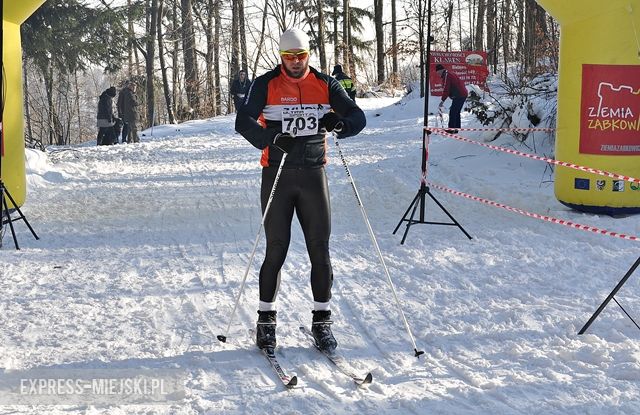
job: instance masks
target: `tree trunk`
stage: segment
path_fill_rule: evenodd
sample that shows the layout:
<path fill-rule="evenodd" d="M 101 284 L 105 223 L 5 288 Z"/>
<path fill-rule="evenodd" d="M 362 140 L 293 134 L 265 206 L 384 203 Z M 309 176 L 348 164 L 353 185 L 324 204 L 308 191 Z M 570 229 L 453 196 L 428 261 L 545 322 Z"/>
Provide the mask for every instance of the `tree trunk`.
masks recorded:
<path fill-rule="evenodd" d="M 459 33 L 458 33 L 460 45 L 460 50 L 464 50 L 463 42 L 464 44 L 464 42 L 462 30 L 462 11 L 460 3 L 460 0 L 457 0 L 458 18 L 458 28 Z"/>
<path fill-rule="evenodd" d="M 349 7 L 349 0 L 343 0 L 343 24 L 342 43 L 343 65 L 344 69 L 349 67 Z"/>
<path fill-rule="evenodd" d="M 354 53 L 354 45 L 352 41 L 352 31 L 351 20 L 349 20 L 348 25 L 348 42 L 347 40 L 348 48 L 348 56 L 349 56 L 348 60 L 349 74 L 354 84 L 357 83 L 357 76 L 355 64 Z"/>
<path fill-rule="evenodd" d="M 199 113 L 199 100 L 197 62 L 196 55 L 195 36 L 192 13 L 191 0 L 182 0 L 182 36 L 185 76 L 185 87 L 190 115 L 190 119 L 198 118 Z"/>
<path fill-rule="evenodd" d="M 82 120 L 80 106 L 80 92 L 78 78 L 78 72 L 74 70 L 74 86 L 75 98 L 74 96 L 75 104 L 75 109 L 77 120 L 77 132 L 78 136 L 77 138 L 78 142 L 82 142 L 81 138 L 82 132 Z"/>
<path fill-rule="evenodd" d="M 338 18 L 338 0 L 334 0 L 333 7 L 333 30 L 334 60 L 334 65 L 340 63 L 341 50 L 339 41 Z"/>
<path fill-rule="evenodd" d="M 380 84 L 384 83 L 385 79 L 384 56 L 385 56 L 384 47 L 383 17 L 383 0 L 374 0 L 374 18 L 375 22 L 376 44 L 377 78 L 377 83 Z"/>
<path fill-rule="evenodd" d="M 485 0 L 478 0 L 476 26 L 474 44 L 474 49 L 479 51 L 484 50 L 483 42 L 484 34 L 484 26 L 485 4 Z"/>
<path fill-rule="evenodd" d="M 205 65 L 206 99 L 205 108 L 203 108 L 202 113 L 205 116 L 216 116 L 215 107 L 215 84 L 213 74 L 213 54 L 214 42 L 213 38 L 214 22 L 214 17 L 213 13 L 214 5 L 213 6 L 214 0 L 207 0 L 207 11 L 206 22 L 204 23 L 205 29 L 206 46 Z"/>
<path fill-rule="evenodd" d="M 157 32 L 158 12 L 158 0 L 151 0 L 149 8 L 147 12 L 150 19 L 149 30 L 146 39 L 146 57 L 145 61 L 146 73 L 146 118 L 147 126 L 153 126 L 155 121 L 155 101 L 154 78 L 155 44 L 155 40 Z"/>
<path fill-rule="evenodd" d="M 29 87 L 28 78 L 28 74 L 26 62 L 26 59 L 23 55 L 22 63 L 23 81 L 24 89 L 23 93 L 24 93 L 25 120 L 26 126 L 26 138 L 28 143 L 33 143 L 33 135 L 31 118 L 30 105 Z"/>
<path fill-rule="evenodd" d="M 239 31 L 240 46 L 241 56 L 241 68 L 245 70 L 248 68 L 247 48 L 246 35 L 245 17 L 244 8 L 244 0 L 238 0 L 238 9 Z"/>
<path fill-rule="evenodd" d="M 127 13 L 127 26 L 128 34 L 127 41 L 128 55 L 127 78 L 131 79 L 133 75 L 133 58 L 134 48 L 132 39 L 134 38 L 133 22 L 131 13 Z M 131 0 L 127 0 L 127 9 L 131 10 L 132 5 L 131 4 Z"/>
<path fill-rule="evenodd" d="M 321 69 L 322 73 L 327 73 L 327 64 L 325 47 L 324 16 L 324 0 L 317 0 L 318 26 L 318 33 L 317 40 Z"/>
<path fill-rule="evenodd" d="M 494 73 L 496 71 L 497 55 L 497 35 L 496 8 L 496 0 L 487 0 L 487 44 L 488 60 L 488 64 L 493 66 Z"/>
<path fill-rule="evenodd" d="M 476 8 L 472 7 L 472 2 L 468 0 L 468 9 L 469 25 L 468 25 L 470 32 L 470 46 L 471 50 L 473 50 L 475 46 L 474 19 L 475 19 L 474 14 L 475 9 Z M 473 0 L 473 6 L 475 6 L 475 1 L 477 0 Z"/>
<path fill-rule="evenodd" d="M 528 74 L 532 73 L 534 71 L 536 59 L 535 48 L 536 11 L 536 5 L 535 0 L 525 0 L 525 4 L 526 10 L 525 9 L 524 40 L 524 54 L 523 58 L 524 64 L 524 72 Z"/>
<path fill-rule="evenodd" d="M 398 75 L 398 55 L 397 32 L 397 25 L 396 4 L 396 0 L 391 0 L 391 6 L 392 20 L 391 24 L 392 38 L 392 49 L 391 47 L 392 55 L 392 70 L 394 81 L 397 81 Z"/>
<path fill-rule="evenodd" d="M 502 15 L 502 47 L 503 45 L 502 53 L 504 61 L 504 69 L 505 75 L 507 72 L 507 65 L 510 60 L 510 56 L 511 52 L 510 48 L 511 46 L 510 31 L 509 22 L 511 18 L 511 0 L 503 0 Z"/>
<path fill-rule="evenodd" d="M 174 124 L 175 120 L 173 110 L 168 79 L 164 53 L 164 46 L 162 26 L 164 0 L 159 0 L 158 7 L 158 28 L 157 32 L 158 54 L 162 77 L 162 82 L 164 95 L 169 122 L 170 124 Z"/>
<path fill-rule="evenodd" d="M 448 8 L 447 7 L 446 22 L 446 50 L 451 50 L 451 28 L 452 24 L 453 6 L 453 2 L 450 2 Z"/>
<path fill-rule="evenodd" d="M 48 64 L 46 69 L 42 71 L 44 78 L 45 89 L 47 101 L 47 116 L 48 120 L 49 144 L 50 145 L 56 144 L 54 140 L 54 115 L 53 92 L 53 70 L 51 64 Z"/>
<path fill-rule="evenodd" d="M 255 79 L 258 64 L 260 59 L 262 47 L 263 47 L 266 29 L 267 17 L 268 13 L 267 12 L 269 4 L 269 0 L 265 0 L 264 8 L 262 16 L 261 30 L 258 44 L 256 48 L 257 54 L 256 52 L 256 57 L 252 69 L 251 74 L 246 75 L 251 79 Z"/>
<path fill-rule="evenodd" d="M 219 55 L 220 55 L 221 21 L 220 4 L 221 0 L 215 0 L 214 7 L 215 30 L 214 31 L 214 61 L 213 65 L 215 84 L 215 90 L 216 112 L 218 115 L 222 114 L 222 95 L 221 90 L 220 67 Z"/>
<path fill-rule="evenodd" d="M 239 69 L 240 62 L 239 58 L 240 52 L 239 25 L 239 0 L 232 0 L 232 17 L 231 40 L 231 48 L 230 67 L 229 69 L 231 77 L 233 77 L 238 73 Z"/>
<path fill-rule="evenodd" d="M 182 121 L 181 110 L 183 107 L 182 98 L 179 99 L 179 54 L 178 23 L 178 15 L 177 10 L 178 6 L 177 4 L 178 0 L 173 0 L 172 36 L 173 40 L 172 45 L 173 46 L 171 55 L 172 65 L 172 87 L 173 85 L 172 94 L 173 92 L 172 99 L 178 120 L 178 121 Z"/>
<path fill-rule="evenodd" d="M 517 57 L 522 65 L 524 66 L 524 9 L 524 5 L 522 1 L 516 1 L 515 4 L 517 8 L 517 12 L 518 20 L 517 29 L 516 52 L 519 52 Z"/>
<path fill-rule="evenodd" d="M 232 83 L 239 70 L 240 41 L 239 30 L 239 0 L 232 0 L 232 18 L 231 41 L 231 55 L 229 68 L 228 89 L 230 92 Z M 228 103 L 228 113 L 233 112 L 235 108 L 233 102 L 231 94 L 228 94 L 227 105 Z"/>

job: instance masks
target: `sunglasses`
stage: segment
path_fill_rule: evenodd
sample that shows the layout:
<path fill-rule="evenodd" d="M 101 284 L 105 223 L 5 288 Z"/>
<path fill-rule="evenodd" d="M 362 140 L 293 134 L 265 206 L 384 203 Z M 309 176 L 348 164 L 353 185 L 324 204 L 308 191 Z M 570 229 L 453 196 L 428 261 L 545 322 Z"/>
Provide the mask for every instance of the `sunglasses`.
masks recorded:
<path fill-rule="evenodd" d="M 283 59 L 289 61 L 293 61 L 297 60 L 302 61 L 308 58 L 309 54 L 309 51 L 307 51 L 303 50 L 303 51 L 296 52 L 280 51 L 280 54 Z"/>

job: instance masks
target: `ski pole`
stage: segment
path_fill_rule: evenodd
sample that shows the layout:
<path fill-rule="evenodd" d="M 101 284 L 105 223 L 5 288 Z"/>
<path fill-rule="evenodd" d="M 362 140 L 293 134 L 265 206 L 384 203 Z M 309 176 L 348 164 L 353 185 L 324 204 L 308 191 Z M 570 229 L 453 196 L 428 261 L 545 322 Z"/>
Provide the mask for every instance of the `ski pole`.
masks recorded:
<path fill-rule="evenodd" d="M 267 215 L 275 193 L 276 187 L 280 177 L 287 154 L 288 153 L 283 153 L 274 181 L 265 210 L 262 217 L 261 224 L 254 243 L 252 252 L 243 277 L 240 289 L 235 301 L 234 307 L 232 312 L 224 335 L 218 335 L 217 339 L 222 342 L 226 342 L 226 340 L 242 294 L 244 290 L 245 284 L 256 250 Z"/>
<path fill-rule="evenodd" d="M 333 133 L 332 136 L 339 153 L 341 160 L 351 184 L 353 190 L 358 204 L 361 210 L 362 215 L 373 244 L 385 273 L 399 311 L 402 317 L 404 324 L 413 346 L 415 355 L 417 357 L 424 353 L 424 351 L 419 351 L 407 320 L 401 306 L 393 283 L 380 249 L 376 238 L 374 234 L 369 220 L 361 199 L 357 190 L 354 179 L 351 173 L 345 158 L 339 145 L 336 133 Z"/>

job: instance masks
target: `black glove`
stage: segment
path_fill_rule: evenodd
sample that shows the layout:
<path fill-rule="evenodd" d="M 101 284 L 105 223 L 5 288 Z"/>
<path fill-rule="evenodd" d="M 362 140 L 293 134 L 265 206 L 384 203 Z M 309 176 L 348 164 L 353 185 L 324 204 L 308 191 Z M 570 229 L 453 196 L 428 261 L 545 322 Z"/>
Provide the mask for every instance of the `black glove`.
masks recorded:
<path fill-rule="evenodd" d="M 322 126 L 329 132 L 333 131 L 340 132 L 344 129 L 344 123 L 338 115 L 334 112 L 327 112 L 320 120 L 320 125 Z"/>
<path fill-rule="evenodd" d="M 296 141 L 295 137 L 288 133 L 278 133 L 274 138 L 272 145 L 280 150 L 285 153 L 289 153 L 295 145 Z"/>

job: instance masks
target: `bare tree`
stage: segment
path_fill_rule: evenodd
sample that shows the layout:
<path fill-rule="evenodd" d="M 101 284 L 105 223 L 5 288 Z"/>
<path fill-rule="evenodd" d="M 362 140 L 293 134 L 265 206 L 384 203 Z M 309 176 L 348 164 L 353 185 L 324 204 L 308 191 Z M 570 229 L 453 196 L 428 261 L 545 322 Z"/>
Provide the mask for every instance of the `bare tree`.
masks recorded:
<path fill-rule="evenodd" d="M 247 49 L 246 34 L 245 15 L 244 0 L 238 0 L 238 12 L 239 28 L 240 42 L 241 60 L 242 68 L 246 70 L 248 67 Z"/>
<path fill-rule="evenodd" d="M 391 0 L 391 12 L 392 16 L 391 27 L 392 39 L 391 37 L 392 71 L 392 75 L 394 79 L 394 83 L 397 79 L 398 73 L 398 55 L 397 32 L 397 19 L 396 0 Z"/>
<path fill-rule="evenodd" d="M 341 49 L 339 41 L 338 10 L 338 0 L 331 0 L 333 4 L 333 34 L 334 56 L 334 64 L 339 64 L 341 53 Z"/>
<path fill-rule="evenodd" d="M 374 0 L 374 8 L 376 40 L 377 83 L 380 84 L 384 83 L 385 79 L 384 56 L 385 56 L 383 22 L 383 0 Z"/>
<path fill-rule="evenodd" d="M 231 51 L 229 71 L 228 87 L 230 91 L 235 75 L 240 71 L 240 61 L 239 57 L 241 52 L 239 28 L 239 18 L 240 0 L 232 0 L 232 17 L 231 40 Z M 231 94 L 229 94 L 227 102 L 230 113 L 234 107 Z"/>
<path fill-rule="evenodd" d="M 199 111 L 199 88 L 196 53 L 195 36 L 192 13 L 192 7 L 191 0 L 181 0 L 182 26 L 182 36 L 184 63 L 185 79 L 185 88 L 187 96 L 187 101 L 189 106 L 190 118 L 198 117 Z"/>
<path fill-rule="evenodd" d="M 483 44 L 484 32 L 484 20 L 485 12 L 486 0 L 478 0 L 477 13 L 477 17 L 475 26 L 476 30 L 475 31 L 474 46 L 475 50 L 483 50 L 484 48 Z"/>
<path fill-rule="evenodd" d="M 525 13 L 524 36 L 523 55 L 524 71 L 529 74 L 535 66 L 535 43 L 536 25 L 535 4 L 536 6 L 535 0 L 525 0 Z"/>
<path fill-rule="evenodd" d="M 488 64 L 493 65 L 495 73 L 498 54 L 498 47 L 497 24 L 496 0 L 487 0 L 486 12 L 487 28 L 487 40 Z"/>
<path fill-rule="evenodd" d="M 451 50 L 451 31 L 453 12 L 453 2 L 450 2 L 447 8 L 445 21 L 446 19 L 446 50 Z"/>
<path fill-rule="evenodd" d="M 257 51 L 254 63 L 252 69 L 252 74 L 255 76 L 260 58 L 261 54 L 260 53 L 263 47 L 266 32 L 267 14 L 269 0 L 265 0 L 264 9 L 263 7 L 260 35 L 256 50 Z"/>
<path fill-rule="evenodd" d="M 179 99 L 179 84 L 180 86 L 179 77 L 179 47 L 180 41 L 178 19 L 178 0 L 173 0 L 173 8 L 171 28 L 172 34 L 172 49 L 171 53 L 172 69 L 172 81 L 173 89 L 172 102 L 176 108 L 178 120 L 182 120 L 181 110 L 183 107 L 181 99 Z"/>
<path fill-rule="evenodd" d="M 318 28 L 317 43 L 318 47 L 321 66 L 321 71 L 327 73 L 327 64 L 325 48 L 324 15 L 324 0 L 316 0 L 317 5 L 318 21 Z"/>
<path fill-rule="evenodd" d="M 343 34 L 342 41 L 343 67 L 349 67 L 349 8 L 350 8 L 349 4 L 349 0 L 343 0 Z"/>
<path fill-rule="evenodd" d="M 511 56 L 511 33 L 509 25 L 509 21 L 511 20 L 511 0 L 503 0 L 502 11 L 501 15 L 502 39 L 502 52 L 504 63 L 504 71 L 506 75 L 507 69 L 507 64 L 510 60 Z"/>
<path fill-rule="evenodd" d="M 222 21 L 220 10 L 220 4 L 221 0 L 214 0 L 214 6 L 213 11 L 215 23 L 214 40 L 214 47 L 213 51 L 214 57 L 214 61 L 213 65 L 215 85 L 215 90 L 216 114 L 222 114 L 222 97 L 220 71 L 220 45 Z"/>
<path fill-rule="evenodd" d="M 127 78 L 130 79 L 133 75 L 133 54 L 135 50 L 133 46 L 133 40 L 135 36 L 133 28 L 133 17 L 131 13 L 127 13 L 127 27 L 129 35 L 128 38 L 128 55 Z M 131 0 L 127 0 L 127 9 L 131 11 Z"/>
<path fill-rule="evenodd" d="M 146 39 L 146 52 L 145 57 L 146 79 L 146 102 L 147 106 L 146 111 L 146 119 L 148 127 L 154 125 L 155 102 L 154 79 L 155 40 L 157 32 L 158 12 L 158 0 L 151 0 L 147 4 L 147 9 L 148 29 Z"/>
<path fill-rule="evenodd" d="M 207 0 L 206 4 L 202 4 L 203 7 L 201 11 L 194 11 L 195 16 L 203 28 L 206 41 L 205 64 L 205 101 L 201 108 L 201 116 L 216 116 L 215 90 L 213 62 L 214 50 L 214 19 L 213 8 L 214 10 L 213 0 Z"/>

